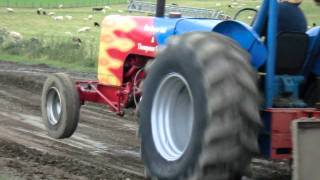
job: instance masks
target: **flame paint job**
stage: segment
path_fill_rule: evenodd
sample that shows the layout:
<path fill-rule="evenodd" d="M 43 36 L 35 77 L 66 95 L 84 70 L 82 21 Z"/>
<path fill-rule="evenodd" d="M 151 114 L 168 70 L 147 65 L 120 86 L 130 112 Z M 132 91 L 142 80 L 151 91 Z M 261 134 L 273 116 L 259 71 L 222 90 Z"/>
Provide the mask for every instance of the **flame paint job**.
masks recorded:
<path fill-rule="evenodd" d="M 123 78 L 123 71 L 124 63 L 126 59 L 130 54 L 134 54 L 139 55 L 150 57 L 154 57 L 157 46 L 157 43 L 153 32 L 144 30 L 149 27 L 154 27 L 153 22 L 154 22 L 152 17 L 137 17 L 121 16 L 111 15 L 113 16 L 108 16 L 103 20 L 101 34 L 98 71 L 98 77 L 99 83 L 106 85 L 115 86 L 121 86 Z"/>
<path fill-rule="evenodd" d="M 129 16 L 124 16 L 112 15 L 106 17 L 103 21 L 102 25 L 100 51 L 99 56 L 98 77 L 99 83 L 112 86 L 121 86 L 123 81 L 123 70 L 124 64 L 127 58 L 131 54 L 154 58 L 158 49 L 164 47 L 168 39 L 173 36 L 196 31 L 210 32 L 214 31 L 229 37 L 237 42 L 252 55 L 251 64 L 256 68 L 260 67 L 265 61 L 267 56 L 267 52 L 265 47 L 255 32 L 249 27 L 241 23 L 234 21 L 225 21 L 210 19 L 178 18 L 164 18 Z"/>

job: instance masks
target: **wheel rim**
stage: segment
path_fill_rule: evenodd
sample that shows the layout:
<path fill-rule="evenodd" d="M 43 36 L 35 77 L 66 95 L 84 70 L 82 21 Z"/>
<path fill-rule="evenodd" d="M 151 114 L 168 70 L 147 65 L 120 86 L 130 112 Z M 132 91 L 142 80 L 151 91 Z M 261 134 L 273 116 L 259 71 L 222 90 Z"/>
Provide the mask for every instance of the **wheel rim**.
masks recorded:
<path fill-rule="evenodd" d="M 184 77 L 177 73 L 169 73 L 166 77 L 162 79 L 160 84 L 156 92 L 153 103 L 152 108 L 151 122 L 152 130 L 152 134 L 156 149 L 161 156 L 168 161 L 173 161 L 177 160 L 182 157 L 188 146 L 190 142 L 194 122 L 193 97 L 189 86 L 187 82 Z"/>
<path fill-rule="evenodd" d="M 62 110 L 61 97 L 59 92 L 57 88 L 53 87 L 49 89 L 47 96 L 47 105 L 46 103 L 47 110 L 47 114 L 49 123 L 53 126 L 58 124 L 59 123 L 62 112 Z"/>

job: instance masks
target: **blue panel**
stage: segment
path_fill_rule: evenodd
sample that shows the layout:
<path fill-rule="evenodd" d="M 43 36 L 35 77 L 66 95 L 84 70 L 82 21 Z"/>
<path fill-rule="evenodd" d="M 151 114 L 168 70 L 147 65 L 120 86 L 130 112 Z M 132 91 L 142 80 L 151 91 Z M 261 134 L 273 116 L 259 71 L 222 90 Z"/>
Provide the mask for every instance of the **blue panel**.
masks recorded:
<path fill-rule="evenodd" d="M 307 107 L 306 103 L 304 103 L 304 101 L 299 98 L 299 91 L 302 83 L 305 79 L 304 76 L 294 76 L 284 75 L 280 75 L 275 77 L 275 80 L 273 84 L 274 90 L 274 99 L 273 105 L 274 107 L 287 108 L 303 108 Z"/>
<path fill-rule="evenodd" d="M 310 38 L 309 48 L 308 52 L 308 56 L 306 65 L 304 67 L 304 74 L 308 74 L 307 73 L 310 68 L 312 68 L 312 72 L 319 76 L 320 76 L 320 27 L 317 27 L 310 29 L 307 33 Z M 307 65 L 310 64 L 310 66 Z M 315 64 L 312 63 L 314 62 Z"/>
<path fill-rule="evenodd" d="M 313 69 L 312 72 L 318 76 L 320 76 L 320 55 L 318 56 L 317 56 L 315 64 Z"/>
<path fill-rule="evenodd" d="M 185 18 L 170 18 L 164 17 L 166 18 L 155 18 L 155 23 L 154 21 L 155 26 L 159 31 L 160 32 L 156 32 L 156 38 L 159 45 L 165 45 L 167 39 L 174 35 L 178 35 L 190 32 L 200 31 L 211 32 L 214 26 L 220 22 L 222 21 L 220 20 L 205 19 Z"/>
<path fill-rule="evenodd" d="M 173 35 L 174 33 L 175 27 L 177 22 L 182 20 L 184 19 L 176 18 L 155 18 L 154 26 L 160 31 L 156 32 L 156 39 L 159 45 L 161 46 L 165 45 L 167 39 Z"/>
<path fill-rule="evenodd" d="M 159 45 L 165 45 L 167 39 L 174 35 L 180 35 L 188 32 L 203 31 L 207 32 L 211 32 L 214 26 L 220 22 L 222 21 L 220 20 L 205 19 L 185 18 L 155 18 L 155 22 L 154 23 L 156 28 L 159 29 L 165 29 L 165 31 L 156 32 L 156 38 Z"/>
<path fill-rule="evenodd" d="M 294 98 L 299 98 L 299 88 L 301 84 L 304 80 L 304 77 L 302 76 L 295 76 L 283 75 L 279 75 L 281 76 L 276 76 L 274 84 L 274 96 L 277 97 L 282 95 L 280 94 L 291 94 L 291 97 Z"/>
<path fill-rule="evenodd" d="M 178 22 L 176 28 L 175 34 L 177 34 L 177 35 L 189 32 L 201 31 L 204 32 L 211 32 L 214 27 L 222 21 L 220 20 L 206 19 L 202 19 L 188 18 L 190 19 L 185 19 Z"/>

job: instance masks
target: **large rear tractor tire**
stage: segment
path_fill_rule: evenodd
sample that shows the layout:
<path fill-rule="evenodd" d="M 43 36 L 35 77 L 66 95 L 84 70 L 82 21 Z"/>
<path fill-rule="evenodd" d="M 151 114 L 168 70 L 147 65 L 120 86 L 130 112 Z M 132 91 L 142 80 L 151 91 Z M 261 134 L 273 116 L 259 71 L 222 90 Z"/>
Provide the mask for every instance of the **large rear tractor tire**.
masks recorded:
<path fill-rule="evenodd" d="M 256 84 L 256 73 L 249 64 L 250 56 L 233 41 L 216 33 L 190 33 L 177 37 L 172 38 L 164 50 L 160 52 L 147 72 L 147 76 L 143 86 L 143 96 L 139 108 L 139 134 L 141 138 L 141 150 L 142 158 L 146 166 L 146 172 L 151 179 L 165 179 L 178 180 L 182 179 L 199 180 L 238 180 L 245 174 L 254 155 L 258 153 L 258 133 L 262 125 L 259 113 L 259 94 Z"/>
<path fill-rule="evenodd" d="M 79 95 L 74 82 L 68 75 L 61 73 L 49 75 L 43 87 L 41 108 L 42 112 L 42 118 L 47 129 L 49 136 L 58 139 L 67 138 L 71 136 L 75 131 L 77 127 L 79 119 L 80 105 Z"/>

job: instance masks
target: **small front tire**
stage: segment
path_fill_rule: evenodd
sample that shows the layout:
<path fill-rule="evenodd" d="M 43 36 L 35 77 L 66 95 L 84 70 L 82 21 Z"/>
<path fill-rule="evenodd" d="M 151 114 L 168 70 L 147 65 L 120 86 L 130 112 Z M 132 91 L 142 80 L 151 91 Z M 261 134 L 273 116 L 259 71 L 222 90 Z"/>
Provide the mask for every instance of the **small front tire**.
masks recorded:
<path fill-rule="evenodd" d="M 68 75 L 61 73 L 56 73 L 58 74 L 49 75 L 43 87 L 41 108 L 42 114 L 42 118 L 47 129 L 49 136 L 58 139 L 67 138 L 71 136 L 75 131 L 77 127 L 79 119 L 80 105 L 79 95 L 74 82 L 72 80 Z"/>

